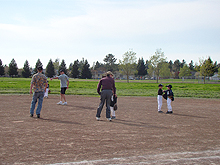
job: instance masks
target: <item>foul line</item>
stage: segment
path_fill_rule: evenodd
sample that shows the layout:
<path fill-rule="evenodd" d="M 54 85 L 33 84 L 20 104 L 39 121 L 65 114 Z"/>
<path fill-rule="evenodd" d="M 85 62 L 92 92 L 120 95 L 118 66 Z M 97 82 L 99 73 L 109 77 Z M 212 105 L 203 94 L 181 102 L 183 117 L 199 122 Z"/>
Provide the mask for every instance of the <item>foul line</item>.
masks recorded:
<path fill-rule="evenodd" d="M 125 164 L 123 163 L 130 164 L 137 164 L 138 161 L 140 163 L 138 164 L 143 164 L 160 163 L 164 162 L 168 163 L 169 162 L 188 161 L 210 160 L 211 160 L 215 159 L 219 161 L 220 159 L 220 150 L 206 150 L 208 151 L 189 152 L 184 152 L 170 153 L 153 155 L 137 156 L 126 157 L 118 158 L 107 159 L 97 160 L 92 160 L 88 161 L 86 160 L 78 162 L 72 162 L 62 163 L 50 164 L 53 165 L 75 165 L 79 164 L 83 165 L 90 164 Z M 132 163 L 132 161 L 135 161 L 135 163 Z"/>

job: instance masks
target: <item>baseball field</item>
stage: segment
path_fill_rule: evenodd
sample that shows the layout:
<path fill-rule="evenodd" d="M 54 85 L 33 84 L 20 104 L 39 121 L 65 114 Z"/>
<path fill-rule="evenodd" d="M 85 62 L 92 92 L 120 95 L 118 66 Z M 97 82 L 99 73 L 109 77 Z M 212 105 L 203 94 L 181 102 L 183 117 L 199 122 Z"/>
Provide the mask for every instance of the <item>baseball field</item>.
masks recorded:
<path fill-rule="evenodd" d="M 118 93 L 118 109 L 116 112 L 116 118 L 111 122 L 107 121 L 105 117 L 105 108 L 101 115 L 101 121 L 95 121 L 96 110 L 99 103 L 99 97 L 70 94 L 66 96 L 68 105 L 64 106 L 55 104 L 59 101 L 59 94 L 50 94 L 48 99 L 44 99 L 43 106 L 40 119 L 35 116 L 33 118 L 29 117 L 29 111 L 32 95 L 18 94 L 1 94 L 0 97 L 1 102 L 0 107 L 0 164 L 63 164 L 67 165 L 84 164 L 153 164 L 219 164 L 220 160 L 220 102 L 219 98 L 207 98 L 175 97 L 175 101 L 172 102 L 173 114 L 157 113 L 157 102 L 155 96 L 120 96 Z M 166 103 L 163 99 L 162 111 L 167 112 Z M 53 83 L 50 88 L 55 89 Z M 153 87 L 157 92 L 157 87 Z M 121 87 L 118 85 L 119 92 Z"/>

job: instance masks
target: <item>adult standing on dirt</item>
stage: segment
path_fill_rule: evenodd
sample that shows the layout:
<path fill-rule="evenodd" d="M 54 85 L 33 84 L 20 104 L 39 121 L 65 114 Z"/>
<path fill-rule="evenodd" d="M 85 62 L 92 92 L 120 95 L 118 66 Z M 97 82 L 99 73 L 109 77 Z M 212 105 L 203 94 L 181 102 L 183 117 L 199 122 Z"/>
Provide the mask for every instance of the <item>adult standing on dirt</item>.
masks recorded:
<path fill-rule="evenodd" d="M 115 82 L 113 78 L 112 79 L 113 75 L 111 71 L 108 71 L 106 74 L 107 76 L 101 79 L 98 84 L 97 89 L 97 91 L 101 98 L 99 99 L 101 100 L 99 106 L 97 110 L 96 119 L 96 120 L 100 120 L 100 115 L 106 100 L 106 117 L 108 121 L 111 121 L 110 112 L 110 104 L 112 93 L 115 94 L 116 89 L 115 86 Z M 101 93 L 100 90 L 100 88 L 101 89 Z M 102 90 L 101 88 L 102 87 Z"/>
<path fill-rule="evenodd" d="M 31 81 L 30 92 L 31 95 L 32 93 L 32 87 L 34 91 L 34 92 L 31 104 L 30 111 L 30 117 L 33 117 L 35 106 L 37 102 L 37 98 L 38 100 L 38 105 L 36 110 L 36 114 L 38 118 L 40 118 L 40 114 L 42 107 L 43 100 L 44 94 L 45 90 L 46 92 L 47 85 L 48 85 L 46 76 L 42 74 L 43 69 L 41 65 L 40 67 L 37 68 L 38 72 L 39 73 L 34 74 Z"/>
<path fill-rule="evenodd" d="M 52 78 L 51 79 L 51 80 L 55 79 L 59 79 L 60 81 L 61 92 L 60 93 L 61 97 L 60 98 L 60 102 L 56 103 L 59 105 L 67 105 L 67 103 L 65 95 L 66 89 L 68 89 L 69 83 L 69 77 L 65 74 L 63 70 L 60 70 L 60 76 Z M 63 100 L 64 102 L 64 103 L 62 102 Z"/>

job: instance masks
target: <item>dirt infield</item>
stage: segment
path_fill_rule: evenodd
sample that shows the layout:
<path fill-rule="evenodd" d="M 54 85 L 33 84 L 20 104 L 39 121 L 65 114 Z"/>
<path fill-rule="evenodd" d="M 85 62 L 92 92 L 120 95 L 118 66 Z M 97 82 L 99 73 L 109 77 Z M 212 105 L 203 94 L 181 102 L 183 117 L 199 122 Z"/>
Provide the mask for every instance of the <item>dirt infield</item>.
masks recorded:
<path fill-rule="evenodd" d="M 43 106 L 40 119 L 29 117 L 29 109 L 32 97 L 29 95 L 0 95 L 0 131 L 0 164 L 59 164 L 59 163 L 72 164 L 171 164 L 175 163 L 180 164 L 191 164 L 195 163 L 200 164 L 219 164 L 220 160 L 220 99 L 200 99 L 176 98 L 172 105 L 174 112 L 173 114 L 161 114 L 157 113 L 157 105 L 156 98 L 148 97 L 118 97 L 118 104 L 119 109 L 116 112 L 116 119 L 109 123 L 105 117 L 105 109 L 103 109 L 100 122 L 95 120 L 96 111 L 99 101 L 99 97 L 73 96 L 67 96 L 68 106 L 56 105 L 59 100 L 59 96 L 55 95 L 50 95 L 48 99 L 44 99 Z M 166 103 L 164 99 L 162 110 L 166 112 Z"/>

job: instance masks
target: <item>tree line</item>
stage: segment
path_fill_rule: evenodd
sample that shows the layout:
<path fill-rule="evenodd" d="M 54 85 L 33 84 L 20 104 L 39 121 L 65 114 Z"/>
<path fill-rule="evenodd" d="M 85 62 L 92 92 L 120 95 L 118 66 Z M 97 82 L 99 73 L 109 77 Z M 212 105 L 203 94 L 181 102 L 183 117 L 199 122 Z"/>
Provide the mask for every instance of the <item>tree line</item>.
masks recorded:
<path fill-rule="evenodd" d="M 60 62 L 58 58 L 54 62 L 50 59 L 46 67 L 45 75 L 48 77 L 52 77 L 59 74 L 60 69 L 64 70 L 64 73 L 73 78 L 91 79 L 93 74 L 92 73 L 100 71 L 104 73 L 109 70 L 114 73 L 118 72 L 122 75 L 125 75 L 128 82 L 129 82 L 129 77 L 132 75 L 139 79 L 147 78 L 156 79 L 158 83 L 158 78 L 170 78 L 170 77 L 178 79 L 184 77 L 194 77 L 199 76 L 208 77 L 213 76 L 215 72 L 220 73 L 220 63 L 217 64 L 217 61 L 213 62 L 209 56 L 206 60 L 200 59 L 199 63 L 194 63 L 192 59 L 188 65 L 184 59 L 181 61 L 177 59 L 173 62 L 172 60 L 167 61 L 167 60 L 162 49 L 157 49 L 150 59 L 145 61 L 142 57 L 137 60 L 136 54 L 132 49 L 124 53 L 122 58 L 117 64 L 117 60 L 113 54 L 107 54 L 103 60 L 103 62 L 95 61 L 91 67 L 86 59 L 82 58 L 81 62 L 77 59 L 67 67 L 64 59 Z M 18 72 L 18 68 L 15 59 L 13 58 L 9 65 L 4 67 L 0 58 L 0 75 L 3 76 L 7 74 L 11 77 L 15 77 L 19 75 Z M 38 72 L 37 71 L 37 66 L 43 66 L 39 58 L 34 69 L 29 66 L 28 60 L 25 61 L 24 66 L 20 71 L 20 76 L 27 78 Z"/>

